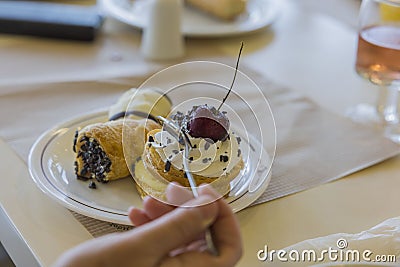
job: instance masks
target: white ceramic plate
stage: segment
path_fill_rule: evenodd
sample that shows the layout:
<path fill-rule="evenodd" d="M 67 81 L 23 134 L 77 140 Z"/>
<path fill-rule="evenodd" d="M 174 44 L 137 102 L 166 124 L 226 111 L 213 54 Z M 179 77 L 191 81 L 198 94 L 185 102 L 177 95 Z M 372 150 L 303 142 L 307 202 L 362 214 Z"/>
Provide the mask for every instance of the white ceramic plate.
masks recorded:
<path fill-rule="evenodd" d="M 268 26 L 276 19 L 279 12 L 279 0 L 248 0 L 246 11 L 231 22 L 223 21 L 219 20 L 192 8 L 185 6 L 182 18 L 182 31 L 185 36 L 190 37 L 220 37 L 238 35 L 253 32 L 264 28 Z M 140 29 L 144 28 L 146 24 L 146 20 L 148 16 L 148 5 L 149 1 L 145 0 L 100 0 L 99 2 L 104 13 L 122 22 Z"/>
<path fill-rule="evenodd" d="M 115 223 L 130 224 L 127 214 L 128 207 L 132 206 L 141 207 L 142 203 L 141 199 L 135 187 L 134 181 L 131 177 L 103 184 L 97 183 L 97 189 L 92 189 L 88 188 L 88 182 L 77 180 L 74 171 L 74 154 L 72 147 L 74 136 L 77 129 L 96 122 L 103 122 L 107 120 L 107 111 L 102 111 L 82 116 L 56 126 L 40 136 L 31 149 L 28 162 L 30 172 L 34 181 L 42 191 L 65 207 L 84 215 L 94 218 Z M 246 207 L 255 201 L 266 189 L 271 177 L 270 170 L 266 171 L 262 165 L 257 170 L 255 179 L 263 180 L 254 192 L 249 192 L 249 182 L 237 184 L 233 190 L 233 196 L 228 199 L 232 209 L 236 212 Z M 246 166 L 258 166 L 255 162 Z"/>

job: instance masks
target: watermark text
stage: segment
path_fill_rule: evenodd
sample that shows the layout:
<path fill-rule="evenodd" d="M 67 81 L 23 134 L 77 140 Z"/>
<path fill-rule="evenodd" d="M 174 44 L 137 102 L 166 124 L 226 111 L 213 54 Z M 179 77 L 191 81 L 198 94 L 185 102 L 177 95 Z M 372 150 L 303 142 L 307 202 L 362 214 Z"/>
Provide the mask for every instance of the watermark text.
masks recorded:
<path fill-rule="evenodd" d="M 396 255 L 382 255 L 374 254 L 373 251 L 366 249 L 362 251 L 352 249 L 348 249 L 347 239 L 341 238 L 336 241 L 336 247 L 329 247 L 326 249 L 318 251 L 312 249 L 298 250 L 293 249 L 288 251 L 284 250 L 269 250 L 266 244 L 263 249 L 260 249 L 257 253 L 258 260 L 271 262 L 275 261 L 286 262 L 325 262 L 323 261 L 355 263 L 356 262 L 375 262 L 396 263 Z"/>

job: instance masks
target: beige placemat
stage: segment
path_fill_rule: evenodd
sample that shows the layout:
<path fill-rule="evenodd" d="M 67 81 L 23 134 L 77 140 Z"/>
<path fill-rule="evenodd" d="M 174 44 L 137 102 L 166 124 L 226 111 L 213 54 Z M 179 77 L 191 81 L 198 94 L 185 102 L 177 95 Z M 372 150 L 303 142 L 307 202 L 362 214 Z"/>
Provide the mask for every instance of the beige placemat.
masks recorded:
<path fill-rule="evenodd" d="M 277 146 L 276 157 L 273 165 L 271 182 L 265 193 L 252 204 L 254 205 L 302 191 L 339 178 L 372 165 L 400 153 L 400 147 L 381 136 L 379 132 L 354 123 L 344 118 L 329 112 L 320 107 L 312 101 L 295 91 L 273 83 L 269 79 L 242 65 L 241 70 L 256 82 L 268 98 L 275 118 L 277 129 Z M 146 76 L 107 80 L 38 84 L 14 86 L 0 89 L 0 136 L 15 149 L 20 156 L 26 161 L 31 146 L 41 133 L 59 123 L 66 120 L 113 104 L 124 91 L 143 82 Z M 95 237 L 111 232 L 128 230 L 129 227 L 101 221 L 75 213 L 76 217 L 88 230 Z M 250 104 L 256 106 L 262 104 L 255 97 Z"/>

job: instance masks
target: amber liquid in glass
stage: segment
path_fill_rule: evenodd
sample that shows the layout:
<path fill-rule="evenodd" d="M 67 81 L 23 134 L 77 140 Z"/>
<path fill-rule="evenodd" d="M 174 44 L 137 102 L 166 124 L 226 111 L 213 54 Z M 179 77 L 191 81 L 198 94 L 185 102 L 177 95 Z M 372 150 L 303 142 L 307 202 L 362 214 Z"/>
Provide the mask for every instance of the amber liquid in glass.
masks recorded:
<path fill-rule="evenodd" d="M 389 84 L 393 81 L 400 80 L 400 27 L 390 26 L 382 25 L 384 26 L 374 26 L 363 29 L 359 34 L 356 67 L 358 73 L 365 78 L 376 84 Z"/>

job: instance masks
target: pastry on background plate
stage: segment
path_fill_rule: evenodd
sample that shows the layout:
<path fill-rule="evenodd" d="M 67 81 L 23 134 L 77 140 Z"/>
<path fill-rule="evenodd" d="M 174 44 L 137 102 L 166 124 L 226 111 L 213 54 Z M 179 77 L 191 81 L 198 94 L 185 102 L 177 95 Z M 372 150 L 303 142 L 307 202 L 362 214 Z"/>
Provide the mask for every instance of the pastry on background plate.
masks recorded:
<path fill-rule="evenodd" d="M 185 0 L 188 4 L 200 10 L 217 18 L 225 20 L 232 20 L 244 12 L 246 8 L 246 0 Z"/>

